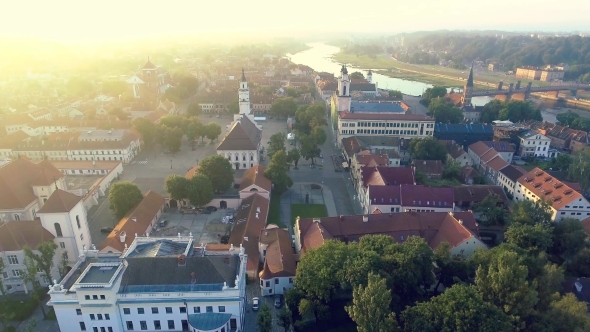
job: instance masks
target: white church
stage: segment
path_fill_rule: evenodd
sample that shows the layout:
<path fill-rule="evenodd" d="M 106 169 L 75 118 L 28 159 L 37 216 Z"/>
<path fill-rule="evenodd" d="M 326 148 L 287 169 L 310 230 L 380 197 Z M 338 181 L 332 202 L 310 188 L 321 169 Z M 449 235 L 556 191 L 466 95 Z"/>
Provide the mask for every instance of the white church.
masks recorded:
<path fill-rule="evenodd" d="M 242 68 L 242 75 L 238 91 L 239 105 L 239 114 L 234 115 L 234 121 L 230 126 L 226 134 L 217 147 L 217 154 L 223 156 L 229 160 L 236 170 L 243 169 L 247 169 L 259 164 L 260 158 L 262 132 L 262 128 L 254 121 L 254 117 L 251 113 L 250 98 L 250 92 L 248 88 L 248 84 Z"/>

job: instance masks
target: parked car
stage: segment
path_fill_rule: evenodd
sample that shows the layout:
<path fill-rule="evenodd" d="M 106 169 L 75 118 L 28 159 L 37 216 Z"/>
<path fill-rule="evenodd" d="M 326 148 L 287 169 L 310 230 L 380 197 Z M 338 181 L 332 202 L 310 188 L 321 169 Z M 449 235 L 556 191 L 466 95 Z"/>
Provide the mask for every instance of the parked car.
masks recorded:
<path fill-rule="evenodd" d="M 101 228 L 101 233 L 109 233 L 114 229 L 111 227 L 105 227 Z"/>
<path fill-rule="evenodd" d="M 252 309 L 253 311 L 257 311 L 259 308 L 259 299 L 258 297 L 254 297 L 252 300 Z"/>
<path fill-rule="evenodd" d="M 282 302 L 281 297 L 280 295 L 275 295 L 274 300 L 274 305 L 276 308 L 280 308 L 282 306 Z"/>
<path fill-rule="evenodd" d="M 158 223 L 158 225 L 161 229 L 162 228 L 167 226 L 168 222 L 168 220 L 164 219 L 162 220 Z"/>
<path fill-rule="evenodd" d="M 213 212 L 217 211 L 217 208 L 214 206 L 207 206 L 205 209 L 210 211 Z"/>
<path fill-rule="evenodd" d="M 202 214 L 211 214 L 212 212 L 210 210 L 206 209 L 205 208 L 202 212 Z"/>

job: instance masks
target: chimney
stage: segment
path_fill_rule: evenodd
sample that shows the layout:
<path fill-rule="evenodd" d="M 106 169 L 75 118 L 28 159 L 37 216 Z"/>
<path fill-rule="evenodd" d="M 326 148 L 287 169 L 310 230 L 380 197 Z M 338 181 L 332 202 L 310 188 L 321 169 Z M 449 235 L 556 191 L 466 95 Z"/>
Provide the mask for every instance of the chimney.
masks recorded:
<path fill-rule="evenodd" d="M 185 266 L 186 264 L 186 256 L 183 254 L 182 254 L 177 257 L 178 265 L 179 266 Z"/>
<path fill-rule="evenodd" d="M 368 222 L 368 216 L 367 215 L 363 215 L 363 221 L 364 223 Z"/>
<path fill-rule="evenodd" d="M 120 241 L 121 243 L 125 243 L 126 237 L 126 231 L 125 233 L 124 231 L 119 234 Z"/>
<path fill-rule="evenodd" d="M 577 282 L 576 280 L 575 285 L 577 292 L 581 292 L 583 287 L 581 283 L 578 280 Z"/>
<path fill-rule="evenodd" d="M 257 213 L 260 213 L 261 212 L 260 207 L 257 207 L 256 210 Z"/>

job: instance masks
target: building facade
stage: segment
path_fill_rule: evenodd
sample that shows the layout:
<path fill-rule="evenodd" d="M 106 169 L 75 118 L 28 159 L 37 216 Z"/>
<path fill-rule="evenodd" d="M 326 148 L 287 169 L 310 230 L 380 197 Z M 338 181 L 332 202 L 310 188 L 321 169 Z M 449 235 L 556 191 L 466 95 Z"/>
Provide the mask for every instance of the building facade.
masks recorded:
<path fill-rule="evenodd" d="M 532 131 L 525 132 L 519 135 L 520 143 L 518 152 L 521 157 L 541 157 L 545 158 L 549 156 L 549 152 L 551 141 L 551 139 L 534 130 L 530 130 Z"/>

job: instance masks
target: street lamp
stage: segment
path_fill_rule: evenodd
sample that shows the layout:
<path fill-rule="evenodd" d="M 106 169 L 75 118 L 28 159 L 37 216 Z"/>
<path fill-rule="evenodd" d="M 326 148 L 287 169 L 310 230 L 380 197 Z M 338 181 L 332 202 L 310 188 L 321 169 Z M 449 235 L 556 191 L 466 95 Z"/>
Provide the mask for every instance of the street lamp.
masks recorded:
<path fill-rule="evenodd" d="M 170 169 L 172 169 L 172 158 L 170 161 Z"/>

